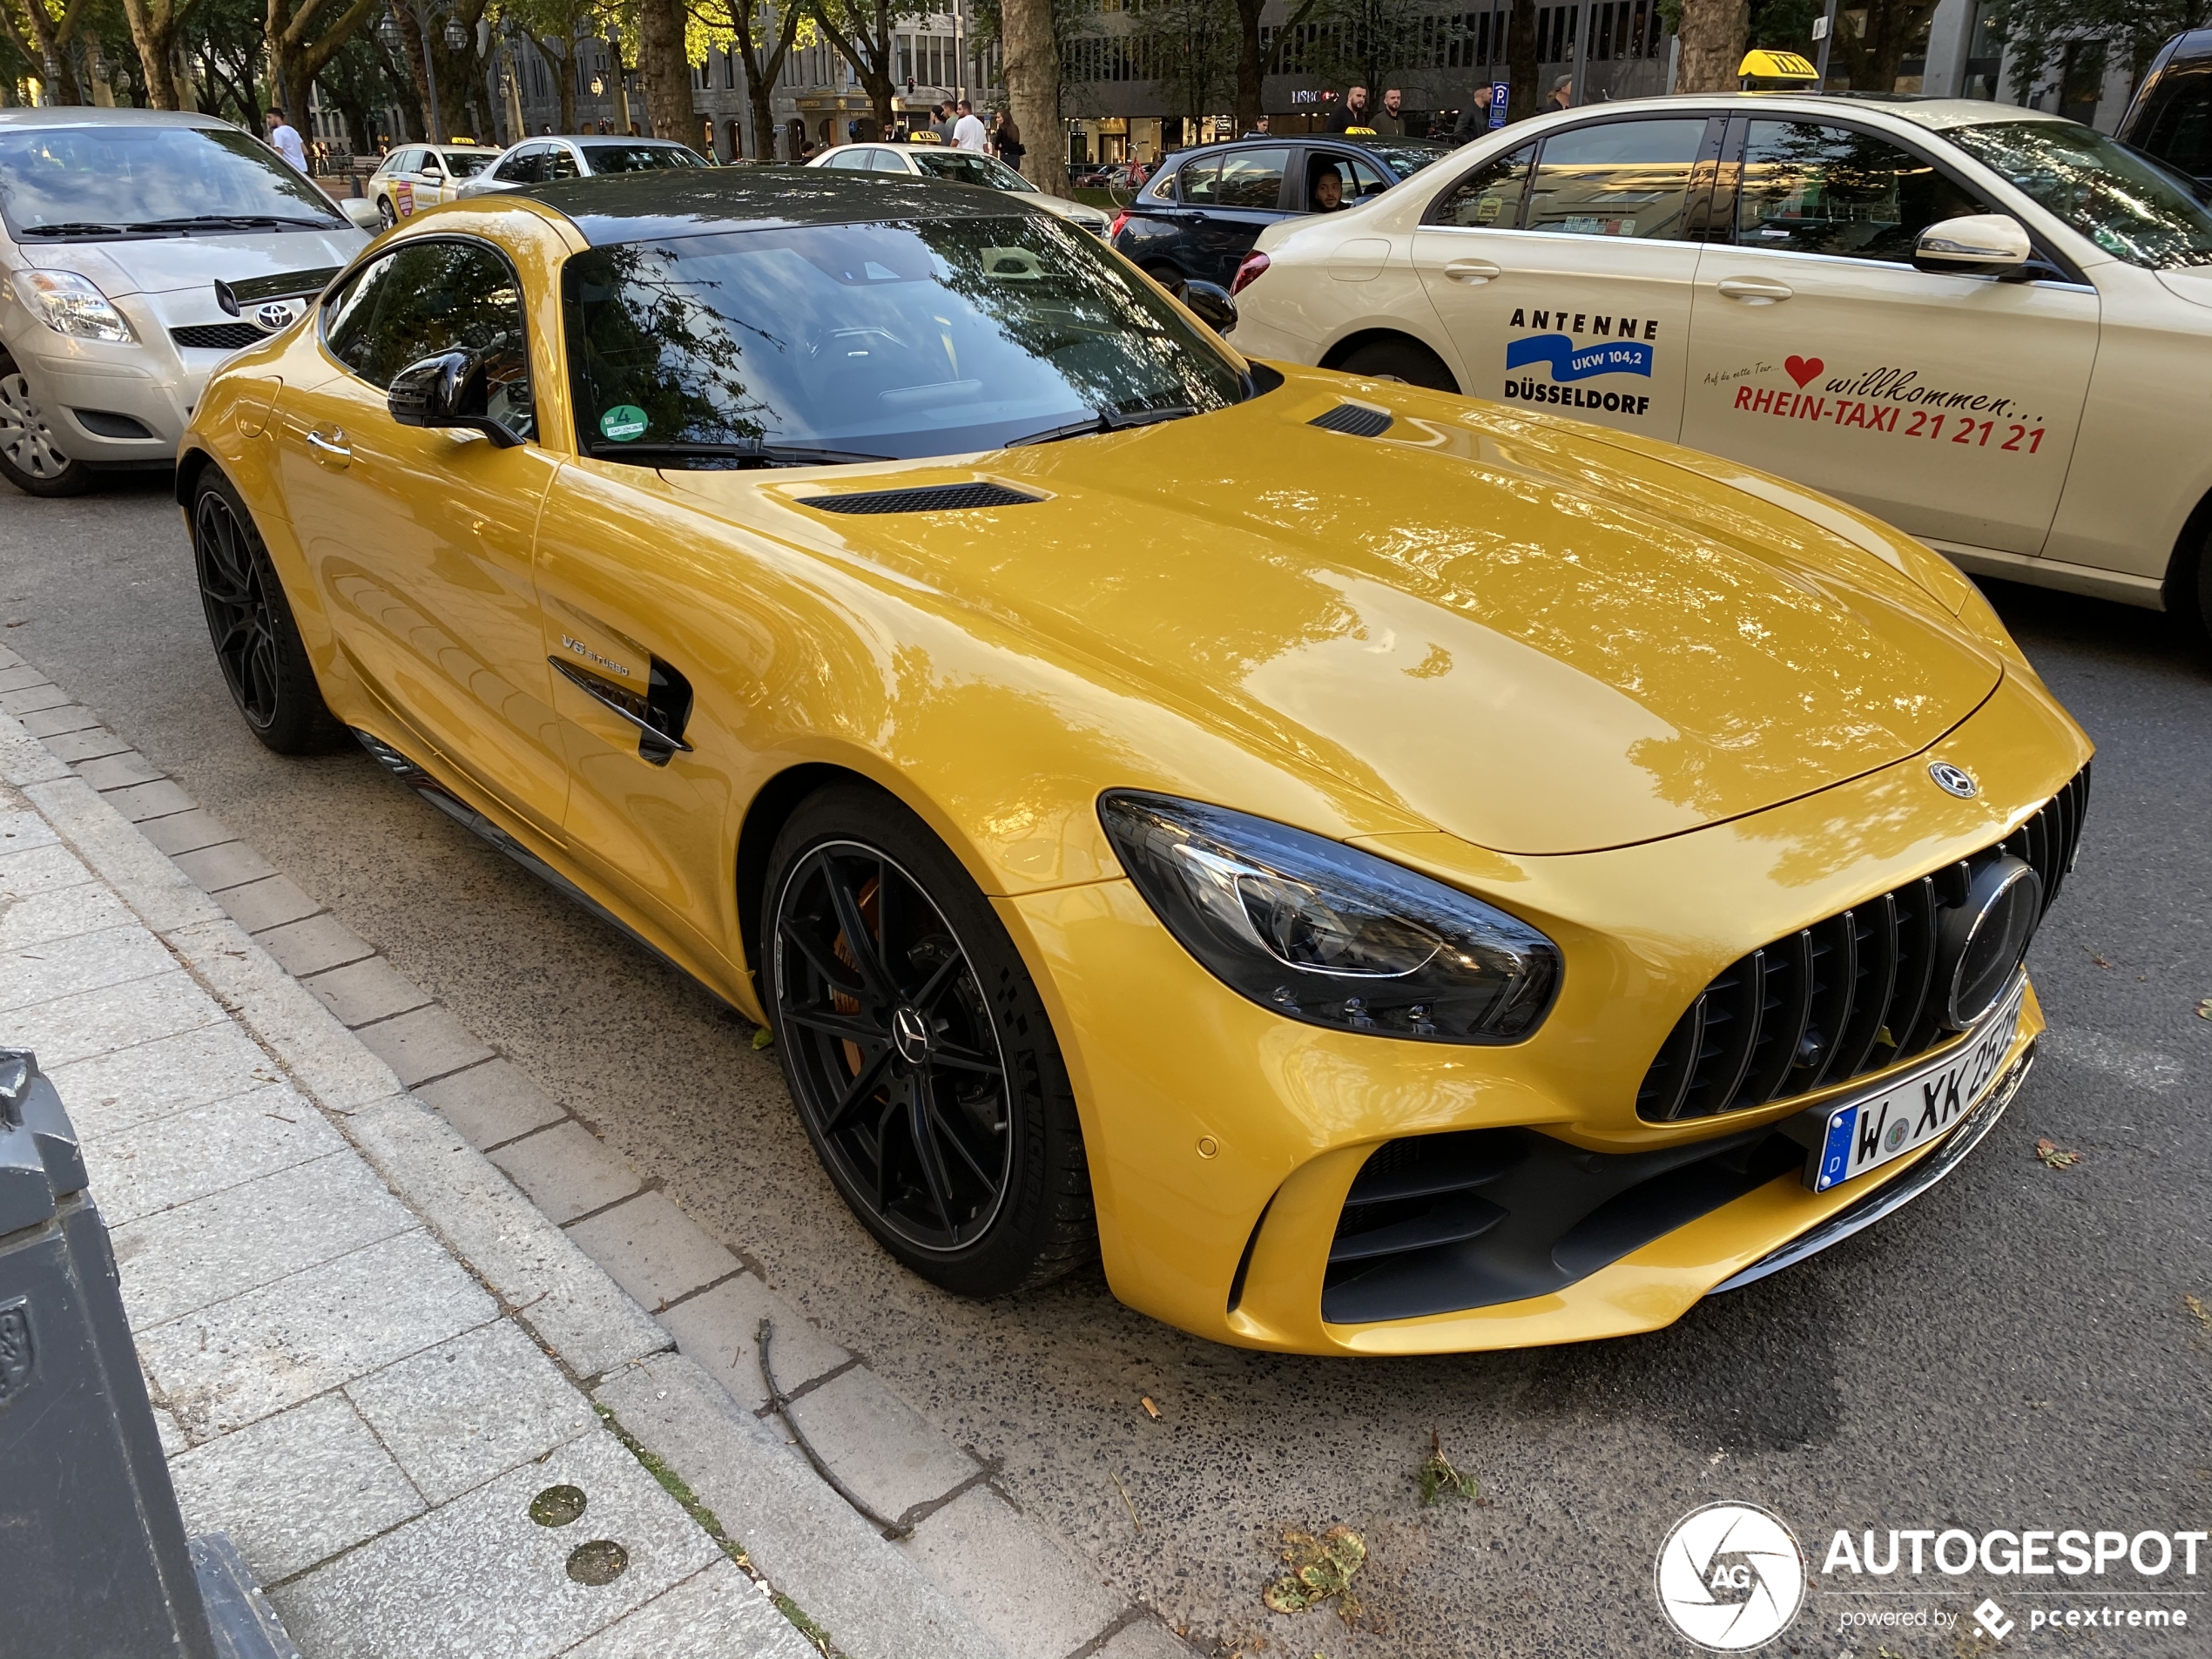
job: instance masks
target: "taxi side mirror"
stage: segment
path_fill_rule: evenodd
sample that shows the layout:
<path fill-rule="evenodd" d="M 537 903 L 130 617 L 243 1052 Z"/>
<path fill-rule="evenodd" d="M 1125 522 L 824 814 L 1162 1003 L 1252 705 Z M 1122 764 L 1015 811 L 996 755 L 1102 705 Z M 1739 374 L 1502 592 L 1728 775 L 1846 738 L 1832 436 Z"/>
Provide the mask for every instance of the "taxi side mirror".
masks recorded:
<path fill-rule="evenodd" d="M 395 375 L 388 391 L 388 411 L 398 425 L 435 429 L 462 429 L 482 433 L 496 448 L 517 447 L 523 440 L 489 416 L 489 363 L 486 358 L 465 350 L 454 350 L 419 361 Z"/>
<path fill-rule="evenodd" d="M 2003 276 L 2022 269 L 2034 255 L 2026 230 L 2009 215 L 1990 213 L 1960 216 L 1926 226 L 1917 238 L 1912 260 L 1915 267 L 1925 272 Z"/>

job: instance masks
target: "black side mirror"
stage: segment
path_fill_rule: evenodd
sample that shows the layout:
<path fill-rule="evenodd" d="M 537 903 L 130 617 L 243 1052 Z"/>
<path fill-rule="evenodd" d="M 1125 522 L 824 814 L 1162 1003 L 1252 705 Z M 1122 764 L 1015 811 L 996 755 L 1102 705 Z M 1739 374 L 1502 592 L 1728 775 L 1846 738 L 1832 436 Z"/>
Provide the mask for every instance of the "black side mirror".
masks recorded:
<path fill-rule="evenodd" d="M 396 424 L 425 428 L 471 430 L 482 433 L 497 448 L 517 447 L 523 440 L 489 416 L 489 361 L 466 350 L 455 350 L 421 360 L 397 374 L 388 390 L 388 409 Z"/>
<path fill-rule="evenodd" d="M 1219 334 L 1226 335 L 1235 327 L 1238 319 L 1237 307 L 1229 292 L 1216 284 L 1197 280 L 1186 282 L 1179 297 L 1187 307 Z"/>

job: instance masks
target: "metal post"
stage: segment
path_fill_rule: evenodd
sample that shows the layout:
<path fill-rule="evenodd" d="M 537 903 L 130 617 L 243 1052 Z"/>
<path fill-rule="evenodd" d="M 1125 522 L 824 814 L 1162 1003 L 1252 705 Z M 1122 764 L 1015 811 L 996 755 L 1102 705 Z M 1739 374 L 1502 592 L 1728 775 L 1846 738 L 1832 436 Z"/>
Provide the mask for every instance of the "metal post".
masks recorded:
<path fill-rule="evenodd" d="M 1816 66 L 1819 75 L 1818 90 L 1824 91 L 1826 88 L 1831 47 L 1838 18 L 1838 0 L 1826 0 L 1824 13 L 1820 22 L 1817 44 Z"/>
<path fill-rule="evenodd" d="M 1595 10 L 1595 0 L 1584 0 L 1577 7 L 1575 22 L 1576 36 L 1571 69 L 1570 108 L 1586 103 L 1585 74 L 1588 56 L 1588 51 L 1589 30 Z"/>
<path fill-rule="evenodd" d="M 443 144 L 444 137 L 435 79 L 434 47 L 427 0 L 417 0 L 416 10 L 421 41 L 427 91 L 429 141 L 435 144 Z"/>

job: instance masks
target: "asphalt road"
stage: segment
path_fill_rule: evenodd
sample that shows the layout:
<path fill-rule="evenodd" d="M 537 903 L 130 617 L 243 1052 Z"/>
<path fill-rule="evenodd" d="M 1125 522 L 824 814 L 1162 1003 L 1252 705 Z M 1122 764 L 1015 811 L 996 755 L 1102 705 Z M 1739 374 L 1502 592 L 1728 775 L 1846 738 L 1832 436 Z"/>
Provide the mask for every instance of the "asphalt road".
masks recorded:
<path fill-rule="evenodd" d="M 1210 1345 L 1120 1308 L 1095 1274 L 990 1306 L 958 1303 L 891 1266 L 846 1213 L 801 1136 L 773 1062 L 714 1001 L 402 791 L 361 753 L 287 762 L 262 752 L 234 716 L 208 650 L 179 517 L 161 481 L 123 481 L 75 502 L 0 494 L 0 634 L 557 1095 L 954 1438 L 1001 1465 L 1007 1487 L 1195 1635 L 1248 1654 L 1443 1656 L 1689 1652 L 1660 1622 L 1651 1586 L 1656 1547 L 1679 1515 L 1715 1498 L 1767 1504 L 1820 1556 L 1835 1527 L 2190 1529 L 2212 1527 L 2212 1326 L 2183 1299 L 2212 1297 L 2212 1022 L 2195 1012 L 2212 988 L 2212 668 L 2159 616 L 2010 588 L 1993 595 L 2042 672 L 2101 746 L 2082 859 L 2032 957 L 2055 1032 L 2020 1102 L 1959 1173 L 1914 1207 L 1809 1264 L 1698 1308 L 1664 1333 L 1561 1350 L 1362 1363 L 1274 1357 Z M 1818 1597 L 1773 1653 L 1953 1655 L 1992 1650 L 1960 1631 L 1835 1635 L 1839 1607 L 1924 1606 L 1962 1614 L 1991 1592 L 2026 1622 L 2019 1580 L 1930 1575 L 1862 1582 L 1919 1595 L 1890 1600 Z M 1291 1621 L 1260 1607 L 1283 1529 L 1357 1527 L 1371 1548 L 1359 1629 L 1318 1613 Z M 2212 1597 L 2195 1598 L 2188 1635 L 2067 1633 L 2069 1654 L 2212 1651 Z M 1420 1508 L 1412 1479 L 1434 1427 L 1486 1501 Z M 2082 1154 L 2061 1172 L 2033 1155 L 2041 1136 Z"/>

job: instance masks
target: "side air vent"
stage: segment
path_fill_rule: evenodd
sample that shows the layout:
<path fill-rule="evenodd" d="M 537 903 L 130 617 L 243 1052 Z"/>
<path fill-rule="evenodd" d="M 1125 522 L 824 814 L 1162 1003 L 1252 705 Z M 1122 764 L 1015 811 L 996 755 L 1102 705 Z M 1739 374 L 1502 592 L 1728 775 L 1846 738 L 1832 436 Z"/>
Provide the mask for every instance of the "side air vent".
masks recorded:
<path fill-rule="evenodd" d="M 87 431 L 104 438 L 124 440 L 146 440 L 154 435 L 141 421 L 130 415 L 116 412 L 94 409 L 72 409 L 72 413 Z"/>
<path fill-rule="evenodd" d="M 1940 1019 L 1936 970 L 1945 912 L 1965 903 L 1973 878 L 1986 863 L 2004 856 L 2017 858 L 2036 870 L 2047 914 L 2077 852 L 2089 788 L 2087 767 L 2008 839 L 1945 869 L 1894 889 L 1753 952 L 1721 972 L 1681 1018 L 1648 1069 L 1635 1105 L 1645 1121 L 1679 1121 L 1762 1106 L 1889 1068 L 1953 1038 Z"/>
<path fill-rule="evenodd" d="M 1317 428 L 1345 435 L 1370 438 L 1379 436 L 1393 424 L 1393 417 L 1385 412 L 1344 401 L 1307 423 Z"/>
<path fill-rule="evenodd" d="M 933 486 L 884 491 L 819 495 L 805 498 L 801 504 L 826 512 L 872 515 L 970 510 L 1031 503 L 1045 498 L 988 482 Z"/>
<path fill-rule="evenodd" d="M 195 349 L 239 350 L 270 338 L 269 334 L 254 324 L 242 322 L 185 326 L 170 329 L 172 340 L 179 347 Z"/>

